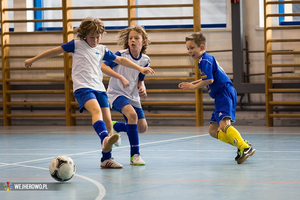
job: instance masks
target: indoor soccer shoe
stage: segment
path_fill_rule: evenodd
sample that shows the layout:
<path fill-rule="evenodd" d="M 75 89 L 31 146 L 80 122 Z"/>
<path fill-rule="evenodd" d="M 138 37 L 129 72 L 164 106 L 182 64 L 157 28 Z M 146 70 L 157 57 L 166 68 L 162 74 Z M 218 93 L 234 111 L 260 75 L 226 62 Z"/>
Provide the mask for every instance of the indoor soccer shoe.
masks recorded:
<path fill-rule="evenodd" d="M 116 160 L 115 162 L 113 158 L 109 158 L 109 159 L 102 161 L 101 159 L 101 168 L 121 168 L 124 166 L 121 164 L 116 162 Z"/>
<path fill-rule="evenodd" d="M 120 134 L 114 129 L 114 125 L 118 122 L 116 121 L 112 121 L 113 127 L 112 125 L 114 133 L 114 134 L 118 134 L 119 136 L 119 138 L 117 142 L 113 144 L 118 147 L 121 145 L 121 134 Z"/>
<path fill-rule="evenodd" d="M 112 136 L 108 136 L 104 138 L 102 145 L 102 151 L 106 153 L 111 151 L 112 147 L 113 144 L 118 141 L 119 137 L 119 135 L 117 134 L 113 134 Z"/>
<path fill-rule="evenodd" d="M 141 166 L 145 165 L 145 161 L 140 158 L 142 157 L 138 154 L 134 154 L 130 159 L 130 164 L 132 165 Z"/>
<path fill-rule="evenodd" d="M 235 157 L 235 161 L 237 161 L 240 157 L 239 151 L 241 150 L 237 149 L 237 156 Z M 244 140 L 246 144 L 248 144 L 249 146 L 253 146 L 252 145 L 249 141 L 245 140 Z"/>
<path fill-rule="evenodd" d="M 253 146 L 248 147 L 250 148 L 246 148 L 242 150 L 240 150 L 240 157 L 237 161 L 238 164 L 242 164 L 243 162 L 247 160 L 248 157 L 252 156 L 255 152 L 256 150 L 251 147 Z"/>
<path fill-rule="evenodd" d="M 113 144 L 118 147 L 121 145 L 121 134 L 117 133 L 113 133 L 116 134 L 120 137 L 119 138 L 118 141 L 115 143 Z"/>

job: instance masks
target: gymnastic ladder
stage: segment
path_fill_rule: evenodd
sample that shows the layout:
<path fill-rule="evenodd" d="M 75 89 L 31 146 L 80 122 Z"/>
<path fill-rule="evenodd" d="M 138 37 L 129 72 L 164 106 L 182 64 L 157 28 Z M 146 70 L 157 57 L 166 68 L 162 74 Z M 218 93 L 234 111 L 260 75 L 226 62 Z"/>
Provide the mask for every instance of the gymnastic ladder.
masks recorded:
<path fill-rule="evenodd" d="M 278 25 L 277 19 L 284 17 L 300 16 L 300 13 L 280 13 L 278 7 L 287 5 L 291 6 L 294 4 L 300 4 L 300 1 L 276 1 L 264 0 L 264 11 L 265 26 L 264 30 L 265 42 L 265 79 L 266 113 L 266 126 L 274 126 L 274 118 L 300 118 L 300 99 L 292 98 L 293 93 L 300 93 L 300 75 L 295 75 L 295 73 L 285 74 L 279 74 L 273 69 L 295 69 L 300 69 L 300 63 L 291 62 L 289 63 L 283 62 L 287 60 L 292 61 L 291 56 L 300 56 L 300 51 L 296 49 L 294 50 L 288 50 L 288 44 L 292 44 L 299 43 L 300 27 L 299 25 L 290 25 L 286 26 Z M 284 112 L 284 113 L 277 109 L 281 107 L 288 107 L 291 106 L 298 108 L 293 111 Z M 299 31 L 294 37 L 290 30 Z M 275 59 L 279 57 L 281 58 L 279 62 Z M 276 83 L 280 87 L 275 87 Z M 297 86 L 292 88 L 291 85 Z M 283 85 L 288 82 L 289 84 Z"/>

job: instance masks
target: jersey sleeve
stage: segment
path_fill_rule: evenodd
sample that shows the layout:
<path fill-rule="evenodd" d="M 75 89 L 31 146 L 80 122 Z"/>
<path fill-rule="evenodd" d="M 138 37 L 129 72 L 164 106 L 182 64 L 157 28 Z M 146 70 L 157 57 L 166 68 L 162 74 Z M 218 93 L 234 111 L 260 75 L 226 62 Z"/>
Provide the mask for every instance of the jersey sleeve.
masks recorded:
<path fill-rule="evenodd" d="M 71 53 L 69 52 L 74 53 L 75 48 L 75 44 L 74 39 L 66 43 L 61 45 L 61 46 L 65 52 Z"/>
<path fill-rule="evenodd" d="M 144 74 L 140 73 L 139 74 L 139 78 L 142 82 L 144 80 L 145 76 Z M 148 60 L 147 64 L 143 67 L 149 67 L 150 65 L 150 60 Z"/>
<path fill-rule="evenodd" d="M 112 52 L 106 47 L 105 48 L 105 53 L 103 59 L 103 60 L 107 61 L 111 61 L 111 62 L 116 59 L 116 55 Z"/>
<path fill-rule="evenodd" d="M 139 73 L 139 78 L 142 82 L 143 80 L 144 82 L 145 74 Z M 150 65 L 150 61 L 144 66 L 145 67 L 149 67 Z"/>
<path fill-rule="evenodd" d="M 139 74 L 139 78 L 142 82 L 144 80 L 145 76 L 144 74 L 140 73 Z"/>
<path fill-rule="evenodd" d="M 117 64 L 118 66 L 118 64 L 112 61 L 104 61 L 104 65 L 105 64 L 111 68 L 115 67 Z M 121 54 L 118 50 L 115 54 L 117 56 L 121 56 Z"/>

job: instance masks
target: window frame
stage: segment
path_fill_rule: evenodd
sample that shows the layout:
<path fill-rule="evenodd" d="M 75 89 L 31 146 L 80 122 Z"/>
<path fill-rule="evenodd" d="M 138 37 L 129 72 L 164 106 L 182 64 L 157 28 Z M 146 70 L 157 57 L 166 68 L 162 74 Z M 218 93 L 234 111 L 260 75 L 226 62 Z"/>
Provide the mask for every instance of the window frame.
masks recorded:
<path fill-rule="evenodd" d="M 41 10 L 35 10 L 34 13 L 34 19 L 40 20 L 44 18 L 43 11 Z M 44 5 L 43 0 L 34 0 L 34 7 L 37 8 L 42 8 Z M 39 31 L 41 30 L 43 26 L 43 22 L 36 22 L 35 21 L 34 26 L 35 31 Z"/>
<path fill-rule="evenodd" d="M 300 21 L 285 21 L 285 17 L 284 16 L 280 16 L 278 20 L 279 20 L 279 25 L 284 26 L 289 26 L 300 25 Z M 279 4 L 278 7 L 278 13 L 280 14 L 284 14 L 285 12 L 285 6 L 287 5 L 283 4 Z M 281 1 L 285 1 L 283 0 L 278 0 Z"/>
<path fill-rule="evenodd" d="M 193 28 L 193 24 L 176 24 L 174 25 L 144 25 L 145 29 L 160 29 L 165 28 L 163 29 L 182 28 Z M 228 9 L 226 9 L 226 22 L 224 23 L 205 24 L 201 24 L 201 28 L 206 29 L 224 29 L 228 28 L 230 24 L 227 19 L 228 19 Z M 62 27 L 45 27 L 43 26 L 43 22 L 35 22 L 34 24 L 35 31 L 45 31 L 62 30 Z M 40 10 L 36 10 L 35 12 L 34 10 L 34 19 L 44 19 L 44 11 Z M 38 7 L 40 8 L 44 6 L 44 0 L 34 0 L 34 7 Z M 123 28 L 128 27 L 126 26 L 106 26 L 105 28 L 108 30 L 122 29 Z M 226 4 L 226 8 L 228 5 L 229 4 Z"/>

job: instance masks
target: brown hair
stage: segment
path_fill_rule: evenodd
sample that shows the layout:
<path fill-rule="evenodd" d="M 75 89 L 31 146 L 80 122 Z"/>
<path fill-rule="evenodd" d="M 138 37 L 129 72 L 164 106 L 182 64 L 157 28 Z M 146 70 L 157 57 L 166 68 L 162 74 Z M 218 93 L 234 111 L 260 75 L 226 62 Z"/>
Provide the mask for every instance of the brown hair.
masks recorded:
<path fill-rule="evenodd" d="M 197 33 L 193 33 L 189 36 L 185 38 L 186 43 L 188 41 L 194 41 L 197 46 L 200 47 L 202 43 L 205 47 L 206 39 L 202 33 L 200 32 L 195 32 Z"/>
<path fill-rule="evenodd" d="M 77 33 L 77 37 L 81 39 L 84 39 L 90 32 L 95 33 L 97 33 L 103 35 L 105 32 L 105 28 L 104 24 L 100 19 L 91 17 L 87 17 L 82 20 L 80 26 L 75 29 L 74 32 Z"/>
<path fill-rule="evenodd" d="M 142 48 L 141 52 L 144 53 L 146 53 L 146 50 L 151 41 L 150 40 L 150 39 L 144 28 L 141 26 L 136 25 L 136 26 L 126 28 L 121 30 L 118 34 L 118 44 L 122 46 L 123 46 L 124 50 L 125 49 L 129 48 L 128 42 L 129 34 L 131 31 L 135 31 L 140 34 L 141 34 L 143 41 L 146 41 Z"/>

